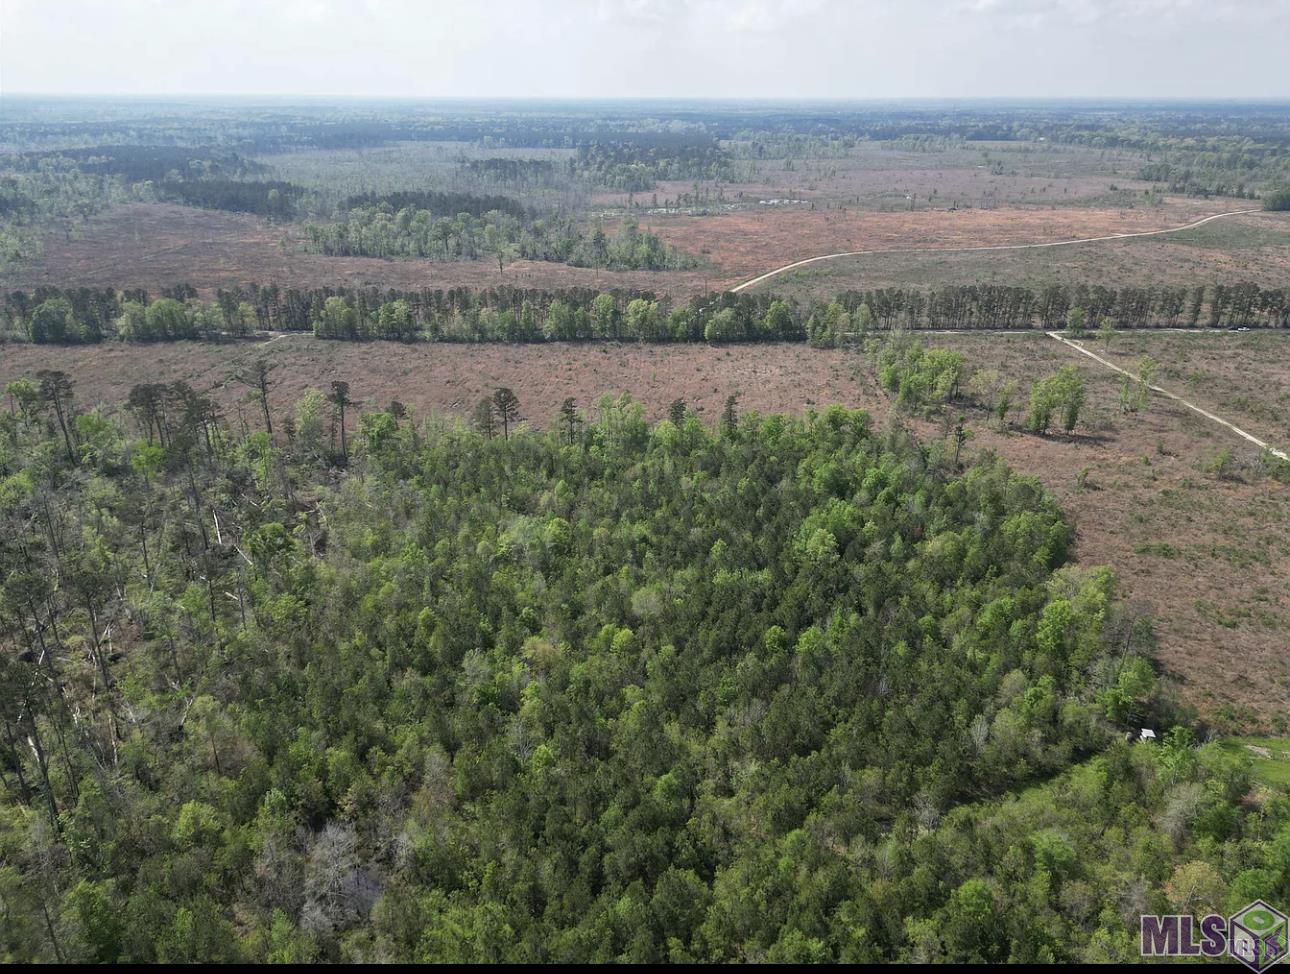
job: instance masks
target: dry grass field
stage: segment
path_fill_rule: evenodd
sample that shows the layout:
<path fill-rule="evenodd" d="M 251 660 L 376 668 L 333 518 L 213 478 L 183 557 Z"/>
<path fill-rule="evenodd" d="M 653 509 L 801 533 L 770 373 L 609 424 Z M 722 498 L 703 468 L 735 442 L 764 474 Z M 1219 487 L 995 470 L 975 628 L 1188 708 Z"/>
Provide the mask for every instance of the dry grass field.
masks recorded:
<path fill-rule="evenodd" d="M 1226 218 L 1174 234 L 1039 249 L 986 252 L 870 255 L 835 259 L 788 271 L 756 287 L 801 300 L 827 299 L 844 290 L 868 288 L 987 284 L 1039 287 L 1048 284 L 1098 283 L 1112 287 L 1154 285 L 1187 286 L 1202 283 L 1249 281 L 1265 287 L 1284 287 L 1290 284 L 1290 214 L 1258 212 Z M 1009 223 L 1018 215 L 1010 212 Z"/>
<path fill-rule="evenodd" d="M 505 384 L 519 395 L 522 418 L 541 429 L 553 422 L 562 401 L 570 395 L 589 408 L 600 396 L 627 393 L 642 403 L 651 419 L 662 417 L 673 399 L 684 398 L 699 415 L 715 421 L 730 394 L 739 394 L 742 409 L 801 412 L 815 405 L 838 403 L 869 408 L 879 404 L 856 382 L 860 362 L 851 352 L 815 350 L 800 344 L 746 346 L 570 344 L 530 345 L 481 344 L 477 345 L 325 342 L 308 335 L 289 335 L 274 341 L 214 345 L 192 342 L 158 344 L 145 349 L 154 381 L 186 381 L 195 388 L 213 391 L 227 409 L 234 409 L 248 389 L 231 378 L 236 369 L 262 356 L 273 364 L 277 405 L 285 410 L 309 387 L 322 387 L 335 378 L 349 381 L 355 400 L 377 408 L 396 398 L 423 415 L 440 412 L 468 417 L 479 399 Z M 111 344 L 92 349 L 21 345 L 0 346 L 0 384 L 42 368 L 64 369 L 75 377 L 80 404 L 118 404 L 138 381 L 139 346 Z"/>
<path fill-rule="evenodd" d="M 1148 198 L 1149 185 L 1134 178 L 1141 159 L 1131 154 L 1029 143 L 975 143 L 921 152 L 892 143 L 859 143 L 840 153 L 801 158 L 736 159 L 734 183 L 664 181 L 649 193 L 602 192 L 586 198 L 574 185 L 516 187 L 509 191 L 536 208 L 574 209 L 614 230 L 628 214 L 669 242 L 703 260 L 703 269 L 683 272 L 612 272 L 519 260 L 499 272 L 493 263 L 329 257 L 306 253 L 301 224 L 275 224 L 247 215 L 162 204 L 133 203 L 102 213 L 69 237 L 60 233 L 45 239 L 43 255 L 0 275 L 0 285 L 10 289 L 37 285 L 160 288 L 186 282 L 203 291 L 253 283 L 298 287 L 346 285 L 412 288 L 511 284 L 536 287 L 582 286 L 635 288 L 681 298 L 712 289 L 731 287 L 797 259 L 848 250 L 946 249 L 1031 243 L 1166 228 L 1242 206 L 1236 199 Z M 1013 279 L 1023 283 L 1084 275 L 1126 283 L 1199 278 L 1285 279 L 1290 221 L 1269 237 L 1267 220 L 1246 220 L 1204 228 L 1193 237 L 990 255 L 891 255 L 833 261 L 779 277 L 764 286 L 803 297 L 821 297 L 852 287 Z M 302 183 L 334 201 L 355 192 L 427 187 L 471 190 L 459 167 L 482 150 L 460 142 L 275 154 L 261 157 L 277 177 Z M 487 155 L 564 160 L 569 150 L 491 150 Z"/>
<path fill-rule="evenodd" d="M 1129 369 L 1146 354 L 1160 363 L 1157 383 L 1250 431 L 1259 431 L 1261 437 L 1287 450 L 1290 444 L 1290 337 L 1257 333 L 1146 334 L 1128 331 L 1115 335 L 1108 351 L 1104 343 L 1098 343 L 1098 353 Z"/>
<path fill-rule="evenodd" d="M 1265 724 L 1290 709 L 1290 488 L 1260 473 L 1258 450 L 1224 428 L 1163 397 L 1153 396 L 1145 412 L 1124 418 L 1119 411 L 1120 377 L 1041 334 L 930 336 L 929 342 L 962 350 L 971 368 L 994 368 L 1024 383 L 1073 363 L 1085 377 L 1089 394 L 1086 422 L 1072 438 L 998 430 L 979 413 L 967 412 L 973 449 L 994 449 L 1014 467 L 1041 479 L 1076 523 L 1080 563 L 1112 565 L 1121 579 L 1123 594 L 1154 618 L 1160 660 L 1179 681 L 1182 695 L 1210 718 L 1235 727 L 1245 721 Z M 1290 375 L 1290 334 L 1137 334 L 1114 338 L 1109 357 L 1129 368 L 1145 353 L 1162 363 L 1156 382 L 1285 450 L 1290 447 L 1284 409 Z M 1222 404 L 1241 396 L 1256 404 L 1237 411 Z M 1226 449 L 1233 459 L 1229 470 L 1216 471 L 1215 462 Z M 922 424 L 930 436 L 936 424 Z"/>
<path fill-rule="evenodd" d="M 1133 205 L 1151 185 L 1135 178 L 1142 159 L 1130 153 L 1069 146 L 984 141 L 923 151 L 893 143 L 859 142 L 844 153 L 824 153 L 816 157 L 745 160 L 739 164 L 744 175 L 730 183 L 699 183 L 701 193 L 744 205 L 771 199 L 803 199 L 820 207 L 843 206 L 873 211 L 958 207 L 1108 207 Z M 651 193 L 600 193 L 592 201 L 609 206 L 657 200 L 662 204 L 694 191 L 693 182 L 664 180 Z"/>
<path fill-rule="evenodd" d="M 177 283 L 187 283 L 207 295 L 221 287 L 275 283 L 285 287 L 366 286 L 414 289 L 462 286 L 487 287 L 502 283 L 532 287 L 594 286 L 645 289 L 687 294 L 705 291 L 705 274 L 697 271 L 662 275 L 646 271 L 608 272 L 543 262 L 518 261 L 507 265 L 501 274 L 494 263 L 337 257 L 305 253 L 303 231 L 293 225 L 275 225 L 253 216 L 161 204 L 136 203 L 122 206 L 91 221 L 77 236 L 49 238 L 41 257 L 8 272 L 0 282 L 8 289 L 40 286 L 142 287 L 154 292 Z"/>
<path fill-rule="evenodd" d="M 152 291 L 185 282 L 203 291 L 253 283 L 298 287 L 349 285 L 407 288 L 483 287 L 502 283 L 533 287 L 585 286 L 643 289 L 681 299 L 710 290 L 730 287 L 791 261 L 831 252 L 867 249 L 953 248 L 1034 243 L 1167 228 L 1232 208 L 1232 201 L 1171 200 L 1159 206 L 1127 209 L 1081 208 L 968 209 L 877 212 L 854 209 L 812 209 L 802 206 L 756 208 L 704 216 L 668 215 L 643 217 L 640 222 L 670 243 L 703 259 L 703 269 L 680 272 L 614 272 L 542 262 L 515 261 L 501 272 L 489 261 L 453 262 L 332 257 L 306 253 L 300 227 L 272 224 L 255 217 L 162 204 L 128 204 L 92 220 L 79 234 L 47 239 L 42 257 L 7 272 L 0 284 L 7 288 L 42 286 L 144 287 Z M 1225 242 L 1210 247 L 1176 244 L 1185 257 L 1142 241 L 990 254 L 933 256 L 909 254 L 830 261 L 762 285 L 787 293 L 832 294 L 851 286 L 979 279 L 982 267 L 1069 265 L 1068 277 L 1092 273 L 1100 280 L 1105 266 L 1116 265 L 1124 282 L 1152 283 L 1159 267 L 1174 267 L 1174 277 L 1215 280 L 1227 275 L 1273 280 L 1284 275 L 1289 220 L 1249 218 L 1248 229 L 1268 251 L 1241 255 L 1242 231 L 1226 230 Z M 1125 262 L 1120 247 L 1154 259 Z M 1280 228 L 1269 242 L 1267 225 Z"/>
<path fill-rule="evenodd" d="M 1159 206 L 1127 209 L 1077 208 L 947 209 L 881 212 L 850 209 L 764 208 L 703 217 L 662 217 L 642 222 L 676 247 L 705 256 L 724 273 L 722 284 L 735 284 L 794 261 L 822 254 L 858 250 L 900 251 L 924 248 L 943 249 L 1028 244 L 1170 228 L 1235 208 L 1230 201 L 1172 199 Z M 925 255 L 900 254 L 887 259 L 895 262 L 924 259 Z M 778 290 L 778 280 L 762 286 Z"/>
<path fill-rule="evenodd" d="M 994 449 L 1016 468 L 1043 480 L 1075 522 L 1080 564 L 1112 564 L 1128 600 L 1155 618 L 1159 658 L 1178 681 L 1182 695 L 1212 719 L 1228 726 L 1265 726 L 1290 706 L 1290 489 L 1259 473 L 1257 452 L 1228 431 L 1157 395 L 1138 416 L 1119 415 L 1119 377 L 1040 333 L 929 335 L 927 341 L 963 351 L 970 369 L 993 368 L 1023 384 L 1072 363 L 1087 377 L 1089 395 L 1085 422 L 1072 438 L 998 429 L 980 410 L 964 409 L 973 435 L 967 451 Z M 869 410 L 878 422 L 904 421 L 925 439 L 944 435 L 945 421 L 893 416 L 863 354 L 846 350 L 815 350 L 805 346 L 413 345 L 327 343 L 298 334 L 267 343 L 106 346 L 88 349 L 17 346 L 0 347 L 0 383 L 45 367 L 65 369 L 75 377 L 80 404 L 120 402 L 139 379 L 140 356 L 147 356 L 149 378 L 213 390 L 233 417 L 247 390 L 230 376 L 259 355 L 273 362 L 275 410 L 284 411 L 307 389 L 341 378 L 350 382 L 355 398 L 371 407 L 397 398 L 423 416 L 433 412 L 467 417 L 476 402 L 501 384 L 515 389 L 526 421 L 546 428 L 567 395 L 589 409 L 600 396 L 628 392 L 656 419 L 674 398 L 684 398 L 707 422 L 715 422 L 729 394 L 738 393 L 742 410 L 802 412 L 836 402 Z M 1146 353 L 1161 363 L 1158 382 L 1283 448 L 1290 445 L 1290 336 L 1285 333 L 1119 334 L 1106 354 L 1129 367 Z M 1228 470 L 1216 471 L 1212 464 L 1225 449 L 1233 455 Z M 242 407 L 249 423 L 256 411 Z"/>

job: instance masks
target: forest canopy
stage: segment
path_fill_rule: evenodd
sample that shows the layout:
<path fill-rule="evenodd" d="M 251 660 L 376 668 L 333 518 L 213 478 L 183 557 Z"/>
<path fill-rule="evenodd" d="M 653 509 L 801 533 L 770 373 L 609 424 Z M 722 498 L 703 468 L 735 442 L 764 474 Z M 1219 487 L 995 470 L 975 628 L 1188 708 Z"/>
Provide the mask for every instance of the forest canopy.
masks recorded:
<path fill-rule="evenodd" d="M 698 259 L 666 243 L 656 234 L 639 228 L 634 220 L 625 220 L 620 232 L 608 236 L 598 224 L 588 232 L 570 215 L 544 218 L 516 217 L 512 200 L 506 211 L 493 209 L 476 216 L 468 210 L 451 215 L 436 215 L 435 211 L 408 204 L 395 212 L 389 202 L 352 206 L 337 222 L 305 226 L 311 250 L 331 256 L 430 258 L 447 261 L 492 258 L 501 266 L 506 260 L 518 258 L 608 269 L 681 270 L 699 266 Z M 477 208 L 475 197 L 462 202 Z"/>
<path fill-rule="evenodd" d="M 1072 528 L 1041 488 L 988 455 L 962 470 L 941 445 L 872 430 L 868 415 L 835 407 L 803 419 L 739 414 L 733 401 L 716 430 L 701 425 L 680 402 L 653 428 L 630 400 L 603 400 L 593 420 L 570 400 L 545 434 L 527 429 L 523 404 L 507 389 L 480 403 L 474 430 L 440 420 L 418 422 L 399 404 L 357 415 L 347 382 L 307 394 L 291 410 L 274 398 L 272 369 L 260 362 L 242 373 L 263 428 L 233 430 L 209 398 L 184 384 L 137 386 L 117 418 L 77 407 L 73 383 L 53 371 L 11 385 L 16 412 L 0 417 L 0 515 L 5 519 L 0 714 L 0 955 L 9 960 L 1025 960 L 1133 958 L 1137 908 L 1164 907 L 1198 873 L 1206 902 L 1285 891 L 1290 869 L 1286 803 L 1243 804 L 1249 769 L 1177 731 L 1162 745 L 1125 745 L 1124 729 L 1181 720 L 1151 671 L 1149 626 L 1120 608 L 1109 570 L 1069 568 Z M 1252 877 L 1229 863 L 1265 863 Z"/>
<path fill-rule="evenodd" d="M 1273 336 L 1116 335 L 1118 330 L 1290 328 L 1284 220 L 1290 197 L 1290 116 L 1284 104 L 1025 100 L 857 102 L 56 98 L 6 95 L 0 126 L 0 353 L 12 367 L 0 415 L 0 962 L 1136 962 L 1142 914 L 1231 915 L 1254 900 L 1290 904 L 1290 773 L 1283 718 L 1256 662 L 1278 659 L 1277 496 L 1259 486 L 1290 471 L 1255 435 L 1279 436 L 1257 368 Z M 1179 386 L 1251 430 L 1240 448 L 1173 400 Z M 1041 329 L 1107 355 L 1099 365 L 1052 340 L 922 333 Z M 560 398 L 608 382 L 641 387 L 663 419 L 626 397 Z M 1080 532 L 1037 479 L 1013 472 L 989 446 L 1037 470 L 1082 519 Z M 1214 685 L 1228 649 L 1250 662 L 1248 684 Z M 808 412 L 766 416 L 740 408 L 739 387 L 753 400 Z M 557 347 L 461 350 L 433 343 L 560 343 Z M 135 368 L 122 402 L 91 401 Z M 1134 599 L 1094 552 L 1114 552 Z M 881 402 L 878 417 L 819 401 Z M 1234 736 L 1267 718 L 1279 738 Z M 451 412 L 424 416 L 389 393 Z M 317 341 L 427 343 L 323 348 Z"/>

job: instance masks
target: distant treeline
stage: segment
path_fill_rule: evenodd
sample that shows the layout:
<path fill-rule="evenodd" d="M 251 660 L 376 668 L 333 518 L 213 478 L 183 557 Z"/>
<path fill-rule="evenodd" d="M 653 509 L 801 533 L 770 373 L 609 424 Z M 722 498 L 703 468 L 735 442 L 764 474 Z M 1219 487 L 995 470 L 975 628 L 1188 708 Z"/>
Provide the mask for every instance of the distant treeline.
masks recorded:
<path fill-rule="evenodd" d="M 307 125 L 297 130 L 304 146 L 320 149 L 352 148 L 406 140 L 431 141 L 451 139 L 491 146 L 577 149 L 576 157 L 562 161 L 497 159 L 473 160 L 465 164 L 466 171 L 504 181 L 528 181 L 558 172 L 607 188 L 634 191 L 650 190 L 657 180 L 733 179 L 736 165 L 714 136 L 699 132 L 599 130 L 595 127 L 529 125 L 510 119 L 492 126 L 464 123 L 442 127 L 377 123 L 330 125 L 325 133 Z M 15 158 L 22 169 L 33 169 L 59 164 L 96 175 L 118 175 L 133 183 L 214 178 L 251 179 L 268 174 L 269 167 L 228 148 L 205 146 L 107 144 L 100 146 L 24 152 Z M 274 137 L 249 145 L 249 151 L 266 152 L 287 148 Z"/>
<path fill-rule="evenodd" d="M 349 340 L 381 339 L 486 342 L 596 341 L 695 342 L 809 341 L 817 345 L 836 345 L 870 332 L 896 329 L 1060 329 L 1075 319 L 1091 330 L 1109 324 L 1119 328 L 1182 327 L 1290 327 L 1290 289 L 1265 289 L 1249 284 L 1150 289 L 1085 286 L 1040 288 L 946 287 L 924 292 L 906 288 L 845 292 L 832 301 L 803 304 L 768 294 L 712 293 L 676 305 L 647 291 L 598 291 L 590 288 L 532 289 L 505 286 L 483 289 L 280 288 L 276 286 L 221 289 L 214 302 L 204 304 L 190 286 L 171 287 L 155 298 L 140 290 L 43 288 L 9 293 L 3 305 L 7 336 L 47 344 L 95 343 L 107 339 L 159 341 L 246 335 L 256 330 L 313 331 L 318 337 Z"/>
<path fill-rule="evenodd" d="M 641 230 L 629 220 L 618 235 L 608 237 L 599 226 L 587 234 L 573 217 L 523 218 L 495 209 L 477 216 L 465 211 L 449 216 L 411 205 L 396 211 L 384 204 L 350 208 L 336 223 L 306 225 L 310 250 L 330 256 L 456 260 L 496 259 L 500 263 L 517 258 L 615 270 L 681 270 L 699 266 L 696 258 L 665 244 L 656 234 Z M 452 194 L 468 200 L 491 199 Z"/>
<path fill-rule="evenodd" d="M 342 210 L 377 208 L 393 213 L 408 209 L 415 211 L 429 211 L 433 216 L 453 217 L 464 212 L 478 218 L 494 210 L 524 221 L 530 217 L 530 212 L 522 203 L 508 196 L 420 190 L 411 190 L 386 193 L 366 193 L 350 196 L 339 205 Z M 486 160 L 500 162 L 510 160 Z"/>
<path fill-rule="evenodd" d="M 72 121 L 30 113 L 10 113 L 0 130 L 10 141 L 77 140 L 150 142 L 156 144 L 180 141 L 236 144 L 249 153 L 311 146 L 322 148 L 363 147 L 402 141 L 481 142 L 508 147 L 573 147 L 582 140 L 637 136 L 660 141 L 699 137 L 735 138 L 750 131 L 854 136 L 878 140 L 923 135 L 948 136 L 971 140 L 1025 140 L 1040 135 L 1100 135 L 1107 145 L 1134 144 L 1165 136 L 1194 140 L 1245 134 L 1261 143 L 1285 136 L 1285 112 L 1271 103 L 1060 103 L 951 105 L 731 104 L 656 101 L 611 104 L 475 105 L 430 112 L 424 104 L 353 106 L 341 113 L 331 106 L 247 106 L 234 115 L 222 104 L 178 114 L 159 103 L 116 106 L 116 117 L 93 117 L 81 112 Z"/>
<path fill-rule="evenodd" d="M 463 172 L 475 178 L 492 184 L 521 186 L 547 185 L 563 172 L 571 172 L 567 162 L 559 163 L 548 159 L 490 157 L 463 161 L 460 167 Z"/>
<path fill-rule="evenodd" d="M 282 220 L 296 215 L 299 202 L 309 194 L 304 187 L 284 181 L 259 179 L 269 168 L 225 149 L 194 147 L 131 145 L 106 146 L 25 153 L 18 157 L 19 172 L 77 172 L 135 186 L 142 198 L 155 198 L 196 207 L 254 214 Z M 3 193 L 0 198 L 12 198 L 12 193 Z M 0 216 L 7 212 L 0 202 Z"/>
<path fill-rule="evenodd" d="M 1138 179 L 1164 184 L 1170 193 L 1206 198 L 1212 196 L 1221 196 L 1253 199 L 1258 198 L 1258 193 L 1239 178 L 1229 181 L 1230 177 L 1205 171 L 1197 172 L 1186 166 L 1176 166 L 1166 162 L 1155 162 L 1140 166 Z"/>
<path fill-rule="evenodd" d="M 228 150 L 212 147 L 141 145 L 103 145 L 84 148 L 73 148 L 22 153 L 17 160 L 21 168 L 34 169 L 63 162 L 84 172 L 99 175 L 120 175 L 130 182 L 161 181 L 215 177 L 231 178 L 253 176 L 268 172 L 268 167 Z"/>
<path fill-rule="evenodd" d="M 1286 186 L 1278 189 L 1264 195 L 1263 200 L 1263 209 L 1271 211 L 1290 211 L 1290 186 Z"/>
<path fill-rule="evenodd" d="M 117 117 L 52 118 L 31 112 L 11 112 L 0 123 L 0 140 L 19 146 L 75 141 L 150 143 L 163 149 L 181 144 L 216 145 L 249 155 L 311 148 L 360 148 L 407 141 L 472 143 L 484 147 L 577 149 L 582 146 L 625 144 L 675 158 L 714 142 L 771 141 L 784 138 L 887 141 L 914 140 L 1033 142 L 1040 140 L 1150 153 L 1153 159 L 1204 169 L 1244 170 L 1257 176 L 1290 163 L 1290 124 L 1282 107 L 1271 103 L 1082 103 L 1014 105 L 728 105 L 675 102 L 517 107 L 481 104 L 431 111 L 422 105 L 335 109 L 299 106 L 245 107 L 233 114 L 223 105 L 178 114 L 159 105 L 114 106 Z"/>
<path fill-rule="evenodd" d="M 697 140 L 692 138 L 646 140 L 635 137 L 611 142 L 596 142 L 579 145 L 575 166 L 578 174 L 603 187 L 631 192 L 642 192 L 652 189 L 658 180 L 733 180 L 737 174 L 735 163 L 714 139 Z"/>
<path fill-rule="evenodd" d="M 308 192 L 302 187 L 285 181 L 242 181 L 227 179 L 205 179 L 194 181 L 166 181 L 159 186 L 161 196 L 194 207 L 249 213 L 260 216 L 281 219 L 290 218 L 294 213 L 298 202 Z"/>

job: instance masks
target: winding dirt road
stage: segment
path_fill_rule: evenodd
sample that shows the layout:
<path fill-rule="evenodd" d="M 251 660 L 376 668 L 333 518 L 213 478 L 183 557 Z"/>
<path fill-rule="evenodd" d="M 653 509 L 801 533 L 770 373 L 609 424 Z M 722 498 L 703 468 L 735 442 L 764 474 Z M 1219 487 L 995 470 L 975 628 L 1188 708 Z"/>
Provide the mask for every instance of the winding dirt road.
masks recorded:
<path fill-rule="evenodd" d="M 743 291 L 793 269 L 818 262 L 846 257 L 884 255 L 936 253 L 942 254 L 1051 248 L 1098 242 L 1171 234 L 1189 230 L 1218 219 L 1264 211 L 1251 208 L 1214 214 L 1181 226 L 1149 231 L 1142 231 L 1028 244 L 991 245 L 961 248 L 915 248 L 884 250 L 867 250 L 833 253 L 799 260 L 782 266 L 731 288 L 733 292 Z M 1159 386 L 1148 384 L 1148 388 L 1177 402 L 1200 415 L 1229 429 L 1251 443 L 1281 459 L 1290 461 L 1290 455 L 1245 431 L 1228 421 Z M 1140 381 L 1140 377 L 1095 354 L 1078 342 L 1069 340 L 1054 332 L 1047 332 L 1049 336 L 1119 373 Z"/>
<path fill-rule="evenodd" d="M 750 288 L 790 270 L 815 263 L 845 257 L 933 253 L 944 254 L 996 251 L 1006 251 L 1049 248 L 1089 243 L 1176 233 L 1194 228 L 1218 219 L 1263 211 L 1256 209 L 1243 209 L 1211 215 L 1181 226 L 1149 231 L 1143 231 L 1038 243 L 981 246 L 961 248 L 921 248 L 878 250 L 867 250 L 833 253 L 808 258 L 787 264 L 731 288 L 734 293 Z"/>

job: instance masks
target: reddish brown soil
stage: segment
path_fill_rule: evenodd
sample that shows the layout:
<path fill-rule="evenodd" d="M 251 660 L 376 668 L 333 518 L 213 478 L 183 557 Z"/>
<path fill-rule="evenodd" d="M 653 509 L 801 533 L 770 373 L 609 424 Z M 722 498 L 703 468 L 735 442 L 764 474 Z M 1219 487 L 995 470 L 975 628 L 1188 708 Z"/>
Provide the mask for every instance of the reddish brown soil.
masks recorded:
<path fill-rule="evenodd" d="M 299 287 L 339 285 L 414 288 L 508 284 L 532 287 L 588 286 L 643 289 L 682 298 L 714 288 L 729 287 L 794 260 L 826 253 L 859 249 L 946 248 L 1036 242 L 1176 226 L 1232 206 L 1230 201 L 1175 200 L 1164 206 L 1147 209 L 975 209 L 880 213 L 838 209 L 766 208 L 709 216 L 655 216 L 640 221 L 682 250 L 704 258 L 705 269 L 681 272 L 614 272 L 542 262 L 516 261 L 500 272 L 493 263 L 332 257 L 305 253 L 299 227 L 270 224 L 255 217 L 162 204 L 129 204 L 93 220 L 77 237 L 50 237 L 42 257 L 9 272 L 0 283 L 10 288 L 40 285 L 161 288 L 183 282 L 208 293 L 217 288 L 257 283 Z"/>
<path fill-rule="evenodd" d="M 1229 431 L 1160 396 L 1153 396 L 1146 412 L 1125 418 L 1119 412 L 1120 378 L 1043 335 L 971 336 L 933 336 L 932 340 L 964 351 L 970 367 L 991 367 L 1020 380 L 1024 393 L 1030 380 L 1074 363 L 1085 376 L 1089 395 L 1085 425 L 1073 439 L 997 431 L 985 417 L 969 410 L 973 449 L 994 449 L 1016 468 L 1040 478 L 1076 523 L 1080 564 L 1111 564 L 1120 578 L 1122 593 L 1153 616 L 1160 659 L 1179 682 L 1182 695 L 1207 715 L 1227 723 L 1266 720 L 1290 708 L 1290 520 L 1290 488 L 1258 473 L 1258 451 Z M 1128 367 L 1144 351 L 1163 362 L 1159 382 L 1285 449 L 1285 426 L 1253 415 L 1229 415 L 1219 406 L 1240 373 L 1252 399 L 1279 398 L 1290 382 L 1290 334 L 1223 335 L 1135 335 L 1110 353 Z M 1238 468 L 1233 479 L 1223 479 L 1206 468 L 1222 450 L 1231 450 Z M 1175 380 L 1179 360 L 1203 380 L 1191 385 Z M 1087 468 L 1084 488 L 1078 481 Z"/>
<path fill-rule="evenodd" d="M 192 342 L 139 346 L 112 344 L 93 349 L 21 345 L 0 347 L 0 384 L 42 368 L 64 369 L 75 377 L 80 404 L 118 404 L 141 378 L 138 369 L 142 355 L 155 382 L 184 380 L 195 388 L 214 391 L 226 407 L 233 407 L 248 391 L 229 376 L 261 355 L 275 364 L 275 398 L 284 410 L 310 386 L 321 388 L 337 377 L 349 381 L 354 399 L 374 408 L 397 398 L 421 414 L 450 413 L 468 416 L 479 399 L 506 384 L 520 397 L 523 417 L 537 427 L 547 427 L 565 398 L 573 395 L 585 409 L 602 396 L 628 393 L 645 405 L 649 418 L 660 418 L 674 399 L 682 398 L 700 415 L 716 417 L 731 393 L 738 393 L 742 409 L 801 412 L 815 404 L 865 405 L 854 377 L 859 362 L 845 351 L 816 351 L 802 345 L 764 345 L 744 347 L 559 344 L 545 345 L 359 344 L 319 341 L 307 335 L 290 335 L 271 342 L 249 342 L 214 345 Z"/>
<path fill-rule="evenodd" d="M 722 273 L 721 284 L 733 285 L 793 261 L 827 253 L 860 250 L 898 250 L 920 248 L 955 248 L 1044 242 L 1159 229 L 1182 225 L 1204 216 L 1236 208 L 1231 201 L 1179 200 L 1160 207 L 1128 209 L 999 209 L 921 210 L 913 212 L 869 212 L 837 209 L 767 208 L 701 217 L 673 216 L 650 217 L 641 222 L 684 251 L 706 255 Z"/>
<path fill-rule="evenodd" d="M 987 284 L 1039 287 L 1058 283 L 1070 286 L 1095 282 L 1110 287 L 1173 286 L 1248 281 L 1267 287 L 1290 286 L 1290 213 L 1258 212 L 1225 218 L 1182 233 L 1120 239 L 1053 248 L 960 252 L 942 250 L 913 255 L 888 252 L 819 262 L 778 275 L 757 287 L 802 301 L 827 300 L 849 289 Z"/>
<path fill-rule="evenodd" d="M 45 241 L 43 256 L 9 272 L 2 282 L 9 288 L 40 286 L 143 287 L 153 292 L 178 283 L 187 283 L 208 294 L 218 288 L 273 283 L 290 287 L 369 286 L 415 289 L 506 284 L 530 287 L 582 286 L 650 290 L 687 295 L 705 290 L 705 273 L 608 272 L 543 262 L 515 261 L 500 271 L 488 261 L 451 262 L 331 257 L 303 252 L 303 236 L 298 227 L 270 224 L 256 217 L 162 204 L 128 204 L 96 219 L 71 240 L 59 236 Z"/>
<path fill-rule="evenodd" d="M 1121 579 L 1124 596 L 1154 616 L 1159 658 L 1178 681 L 1184 698 L 1226 725 L 1266 722 L 1290 704 L 1290 489 L 1256 473 L 1257 456 L 1239 437 L 1158 396 L 1145 413 L 1125 419 L 1118 414 L 1118 378 L 1043 335 L 931 335 L 927 340 L 963 350 L 971 368 L 990 367 L 1019 380 L 1023 399 L 1032 380 L 1071 363 L 1085 374 L 1090 391 L 1085 423 L 1073 439 L 997 430 L 981 412 L 964 407 L 973 437 L 967 450 L 992 449 L 1049 487 L 1076 523 L 1079 563 L 1112 565 Z M 547 427 L 567 395 L 589 410 L 599 396 L 629 392 L 656 419 L 678 397 L 713 422 L 731 393 L 739 393 L 742 410 L 795 412 L 836 402 L 868 409 L 881 422 L 888 421 L 888 402 L 876 387 L 865 359 L 855 352 L 779 344 L 740 347 L 571 345 L 529 346 L 344 344 L 291 336 L 266 344 L 119 346 L 85 349 L 12 346 L 0 348 L 0 383 L 48 366 L 74 374 L 80 404 L 119 402 L 141 378 L 184 381 L 215 392 L 232 416 L 247 391 L 230 376 L 260 355 L 275 363 L 274 408 L 284 413 L 306 388 L 342 378 L 350 382 L 355 398 L 375 406 L 396 398 L 418 411 L 468 415 L 476 402 L 501 384 L 515 389 L 526 421 Z M 1286 424 L 1270 420 L 1264 406 L 1283 402 L 1290 387 L 1289 334 L 1119 336 L 1111 354 L 1128 363 L 1146 350 L 1162 363 L 1160 382 L 1202 402 L 1221 414 L 1226 400 L 1242 397 L 1244 412 L 1232 415 L 1251 432 L 1285 447 Z M 1236 479 L 1221 479 L 1206 467 L 1223 448 L 1238 460 Z M 925 439 L 943 435 L 944 422 L 906 418 Z"/>

